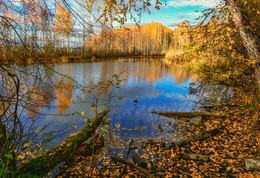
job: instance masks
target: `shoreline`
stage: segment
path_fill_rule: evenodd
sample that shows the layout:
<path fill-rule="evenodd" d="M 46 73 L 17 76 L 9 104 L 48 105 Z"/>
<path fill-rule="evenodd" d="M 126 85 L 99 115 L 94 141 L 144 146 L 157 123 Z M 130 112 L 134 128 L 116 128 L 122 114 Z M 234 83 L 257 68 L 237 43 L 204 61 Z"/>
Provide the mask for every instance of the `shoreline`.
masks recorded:
<path fill-rule="evenodd" d="M 62 56 L 58 58 L 51 57 L 47 59 L 41 60 L 42 59 L 37 59 L 37 60 L 29 58 L 29 60 L 17 61 L 11 61 L 9 60 L 3 61 L 3 58 L 0 63 L 1 64 L 32 64 L 51 63 L 59 63 L 78 62 L 94 62 L 110 60 L 122 58 L 124 59 L 125 58 L 162 58 L 166 55 L 138 55 L 136 56 L 118 56 L 100 57 L 94 57 L 96 56 L 89 57 L 83 58 L 85 57 L 78 57 Z"/>

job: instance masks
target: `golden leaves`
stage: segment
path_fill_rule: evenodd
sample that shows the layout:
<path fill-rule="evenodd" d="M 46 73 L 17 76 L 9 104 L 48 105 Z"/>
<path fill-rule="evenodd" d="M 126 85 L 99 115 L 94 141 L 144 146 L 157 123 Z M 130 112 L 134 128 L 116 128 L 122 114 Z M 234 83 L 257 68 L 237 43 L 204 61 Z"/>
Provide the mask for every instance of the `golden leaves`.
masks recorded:
<path fill-rule="evenodd" d="M 27 147 L 32 144 L 32 141 L 29 142 L 24 144 L 23 147 Z"/>
<path fill-rule="evenodd" d="M 68 8 L 67 7 L 63 2 L 59 1 L 57 2 L 56 11 L 56 16 L 55 27 L 54 31 L 58 32 L 59 33 L 63 33 L 67 35 L 68 36 L 70 35 L 72 28 L 72 27 L 71 11 L 66 9 Z"/>

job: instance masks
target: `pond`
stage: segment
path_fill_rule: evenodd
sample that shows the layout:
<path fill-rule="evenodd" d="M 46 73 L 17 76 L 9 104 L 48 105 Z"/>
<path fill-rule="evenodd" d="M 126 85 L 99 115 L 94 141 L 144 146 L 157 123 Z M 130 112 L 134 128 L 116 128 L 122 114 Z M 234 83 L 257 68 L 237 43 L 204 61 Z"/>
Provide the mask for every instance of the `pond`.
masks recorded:
<path fill-rule="evenodd" d="M 76 113 L 81 113 L 85 110 L 85 116 L 94 117 L 91 109 L 90 99 L 86 94 L 81 92 L 83 87 L 87 87 L 102 81 L 110 80 L 113 74 L 119 74 L 123 72 L 122 76 L 127 78 L 127 82 L 122 83 L 121 87 L 114 92 L 114 95 L 123 96 L 125 99 L 120 100 L 114 99 L 109 116 L 112 119 L 110 128 L 120 130 L 121 139 L 139 138 L 142 137 L 148 138 L 156 135 L 163 135 L 158 127 L 167 128 L 175 121 L 165 121 L 165 117 L 150 113 L 153 111 L 192 111 L 197 104 L 197 98 L 189 93 L 189 88 L 191 83 L 195 83 L 198 79 L 197 74 L 190 74 L 180 66 L 169 67 L 159 58 L 130 58 L 126 59 L 116 59 L 99 62 L 77 63 L 64 63 L 50 64 L 51 68 L 58 73 L 63 75 L 52 75 L 52 79 L 56 87 L 48 90 L 49 98 L 42 99 L 43 104 L 35 108 L 31 108 L 33 112 L 29 110 L 27 112 L 31 120 L 36 120 L 36 126 L 40 128 L 46 125 L 45 133 L 52 131 L 58 131 L 65 130 L 76 125 L 76 129 L 53 139 L 52 143 L 57 144 L 66 138 L 67 134 L 81 129 L 84 125 L 85 118 L 81 115 Z M 35 100 L 41 100 L 41 97 L 35 96 Z M 65 75 L 70 77 L 61 77 Z M 38 111 L 42 114 L 37 114 Z"/>

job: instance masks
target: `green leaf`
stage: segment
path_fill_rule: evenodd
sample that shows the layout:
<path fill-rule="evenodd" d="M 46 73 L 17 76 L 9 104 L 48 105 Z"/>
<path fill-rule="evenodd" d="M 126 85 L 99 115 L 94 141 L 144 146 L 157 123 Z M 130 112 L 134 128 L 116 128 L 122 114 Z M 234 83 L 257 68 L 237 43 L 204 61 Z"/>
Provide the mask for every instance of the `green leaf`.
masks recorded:
<path fill-rule="evenodd" d="M 13 160 L 13 155 L 11 154 L 5 154 L 4 156 L 9 159 Z"/>
<path fill-rule="evenodd" d="M 53 131 L 49 132 L 46 134 L 49 136 L 53 136 Z"/>
<path fill-rule="evenodd" d="M 51 142 L 51 138 L 47 138 L 46 141 L 47 142 Z"/>

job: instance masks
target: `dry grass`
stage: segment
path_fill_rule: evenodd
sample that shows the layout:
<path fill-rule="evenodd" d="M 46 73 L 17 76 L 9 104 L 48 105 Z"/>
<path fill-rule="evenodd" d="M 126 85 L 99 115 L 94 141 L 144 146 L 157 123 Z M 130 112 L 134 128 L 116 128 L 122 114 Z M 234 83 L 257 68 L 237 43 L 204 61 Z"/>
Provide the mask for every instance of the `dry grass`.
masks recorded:
<path fill-rule="evenodd" d="M 181 55 L 185 53 L 187 51 L 183 49 L 177 49 L 171 48 L 166 52 L 165 57 L 165 58 L 169 59 L 173 59 L 176 58 L 176 57 Z"/>

